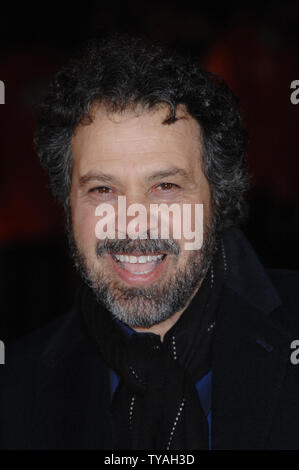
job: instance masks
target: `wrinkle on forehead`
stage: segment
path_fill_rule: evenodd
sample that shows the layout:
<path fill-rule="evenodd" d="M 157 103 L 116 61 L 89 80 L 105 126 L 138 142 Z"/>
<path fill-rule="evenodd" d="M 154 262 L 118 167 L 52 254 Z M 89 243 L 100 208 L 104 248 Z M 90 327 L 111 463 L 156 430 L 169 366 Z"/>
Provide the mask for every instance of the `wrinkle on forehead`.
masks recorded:
<path fill-rule="evenodd" d="M 194 148 L 194 142 L 197 149 L 202 151 L 202 143 L 200 127 L 196 120 L 188 114 L 183 106 L 178 107 L 177 115 L 179 119 L 171 124 L 163 124 L 168 111 L 168 106 L 165 104 L 143 112 L 129 109 L 120 113 L 113 113 L 100 106 L 94 107 L 92 111 L 92 121 L 87 124 L 83 124 L 79 125 L 72 139 L 72 143 L 83 150 L 82 146 L 89 148 L 97 146 L 99 152 L 103 154 L 120 152 L 124 154 L 134 152 L 148 153 L 153 152 L 157 149 L 162 154 L 170 150 L 174 152 L 180 152 L 182 144 L 185 149 L 189 146 Z M 125 144 L 129 145 L 125 149 Z"/>

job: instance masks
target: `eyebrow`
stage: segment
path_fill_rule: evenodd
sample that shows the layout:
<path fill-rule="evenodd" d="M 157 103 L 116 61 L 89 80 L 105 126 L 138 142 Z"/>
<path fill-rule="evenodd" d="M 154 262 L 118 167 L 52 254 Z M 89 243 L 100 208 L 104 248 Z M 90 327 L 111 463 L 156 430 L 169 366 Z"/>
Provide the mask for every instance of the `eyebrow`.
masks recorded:
<path fill-rule="evenodd" d="M 190 176 L 189 175 L 184 169 L 175 167 L 173 167 L 169 169 L 164 171 L 159 171 L 154 173 L 147 178 L 148 181 L 157 180 L 155 179 L 165 178 L 171 176 L 181 176 L 186 179 L 190 180 Z"/>
<path fill-rule="evenodd" d="M 114 183 L 118 180 L 116 178 L 110 175 L 106 174 L 102 172 L 88 172 L 88 173 L 79 178 L 79 185 L 82 186 L 94 181 L 101 182 L 110 183 Z"/>
<path fill-rule="evenodd" d="M 116 184 L 119 180 L 113 176 L 102 172 L 89 172 L 79 178 L 79 185 L 82 186 L 86 185 L 91 182 L 97 182 L 112 183 Z M 150 182 L 158 179 L 165 178 L 171 176 L 176 176 L 178 175 L 190 181 L 190 177 L 186 171 L 182 168 L 172 167 L 171 169 L 156 172 L 147 177 L 146 180 Z"/>

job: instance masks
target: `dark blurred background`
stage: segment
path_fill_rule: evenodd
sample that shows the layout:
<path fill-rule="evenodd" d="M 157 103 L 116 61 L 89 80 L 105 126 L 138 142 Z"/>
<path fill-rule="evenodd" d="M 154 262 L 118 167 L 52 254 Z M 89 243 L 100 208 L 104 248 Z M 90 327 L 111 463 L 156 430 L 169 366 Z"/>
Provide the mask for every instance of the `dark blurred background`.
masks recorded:
<path fill-rule="evenodd" d="M 68 55 L 84 40 L 93 36 L 101 37 L 113 32 L 124 32 L 155 39 L 195 55 L 202 66 L 222 76 L 241 100 L 244 118 L 249 132 L 248 159 L 253 185 L 249 195 L 250 215 L 244 230 L 266 266 L 291 269 L 299 269 L 298 239 L 299 235 L 299 161 L 298 156 L 299 134 L 299 105 L 293 105 L 290 100 L 292 80 L 299 80 L 299 2 L 225 2 L 218 4 L 214 2 L 145 2 L 135 1 L 118 3 L 91 1 L 68 4 L 62 2 L 40 3 L 33 7 L 27 2 L 16 4 L 6 2 L 1 7 L 0 54 L 0 78 L 5 84 L 5 104 L 0 107 L 0 339 L 9 341 L 26 334 L 65 312 L 71 305 L 78 280 L 69 260 L 67 243 L 64 235 L 62 211 L 54 201 L 47 187 L 47 180 L 34 153 L 32 141 L 35 117 L 34 107 L 47 81 Z"/>

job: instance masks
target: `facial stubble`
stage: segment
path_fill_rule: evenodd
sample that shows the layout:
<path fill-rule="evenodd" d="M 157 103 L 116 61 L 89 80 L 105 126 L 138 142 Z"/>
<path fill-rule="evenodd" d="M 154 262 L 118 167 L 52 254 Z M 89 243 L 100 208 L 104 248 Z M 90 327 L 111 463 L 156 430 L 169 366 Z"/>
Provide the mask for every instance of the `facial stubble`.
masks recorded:
<path fill-rule="evenodd" d="M 107 242 L 108 250 L 103 249 L 103 241 L 97 241 L 95 248 L 98 264 L 98 270 L 92 268 L 87 258 L 78 245 L 75 240 L 70 213 L 66 225 L 71 256 L 76 267 L 82 278 L 93 291 L 99 304 L 103 304 L 117 319 L 131 327 L 142 327 L 147 328 L 166 320 L 186 307 L 207 273 L 217 247 L 217 234 L 215 225 L 213 221 L 205 227 L 204 240 L 201 250 L 190 251 L 184 267 L 174 269 L 172 273 L 168 273 L 167 278 L 143 287 L 132 287 L 128 286 L 104 269 L 103 257 L 109 250 L 109 241 Z M 152 240 L 141 240 L 137 239 L 130 242 L 121 240 L 118 241 L 118 247 L 123 243 L 130 247 L 130 251 L 143 251 L 148 247 L 149 251 L 153 249 Z M 168 241 L 161 241 L 163 247 L 169 241 L 170 253 L 179 253 L 180 249 L 176 241 L 172 239 Z M 174 264 L 178 264 L 179 254 L 167 254 L 173 257 Z M 115 247 L 112 241 L 111 246 Z"/>

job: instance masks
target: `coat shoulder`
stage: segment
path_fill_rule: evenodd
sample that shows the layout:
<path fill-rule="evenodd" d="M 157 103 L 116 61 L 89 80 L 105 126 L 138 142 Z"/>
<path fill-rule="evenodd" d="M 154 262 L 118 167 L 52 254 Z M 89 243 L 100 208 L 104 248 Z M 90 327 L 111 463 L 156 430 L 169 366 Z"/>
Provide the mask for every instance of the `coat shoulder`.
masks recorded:
<path fill-rule="evenodd" d="M 299 271 L 294 270 L 280 269 L 268 269 L 267 272 L 273 284 L 277 290 L 281 297 L 283 301 L 290 301 L 291 304 L 299 306 Z"/>
<path fill-rule="evenodd" d="M 62 328 L 70 313 L 66 313 L 51 321 L 45 325 L 18 339 L 7 343 L 5 350 L 5 365 L 13 365 L 16 361 L 24 363 L 36 360 L 38 359 L 47 345 L 57 333 Z"/>
<path fill-rule="evenodd" d="M 268 269 L 267 272 L 282 301 L 282 307 L 272 314 L 272 316 L 277 318 L 281 324 L 285 326 L 287 330 L 299 332 L 299 271 L 282 269 Z"/>
<path fill-rule="evenodd" d="M 18 339 L 5 344 L 5 359 L 0 371 L 0 395 L 3 401 L 5 394 L 10 401 L 11 393 L 17 395 L 21 390 L 23 395 L 27 389 L 31 387 L 34 382 L 40 360 L 45 354 L 50 357 L 47 351 L 55 350 L 55 346 L 64 343 L 64 338 L 67 342 L 69 327 L 68 326 L 72 317 L 72 311 L 69 311 L 30 333 Z"/>
<path fill-rule="evenodd" d="M 0 370 L 0 449 L 26 449 L 30 447 L 29 442 L 30 436 L 29 429 L 31 429 L 32 412 L 34 404 L 36 376 L 39 360 L 44 350 L 60 329 L 65 319 L 65 314 L 48 324 L 17 340 L 5 344 L 5 360 Z"/>

